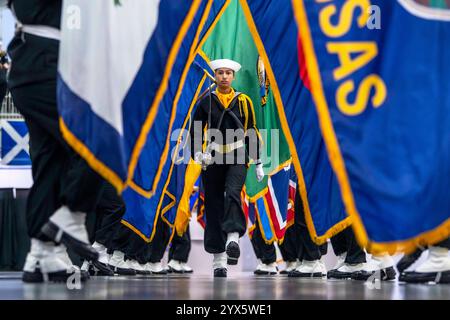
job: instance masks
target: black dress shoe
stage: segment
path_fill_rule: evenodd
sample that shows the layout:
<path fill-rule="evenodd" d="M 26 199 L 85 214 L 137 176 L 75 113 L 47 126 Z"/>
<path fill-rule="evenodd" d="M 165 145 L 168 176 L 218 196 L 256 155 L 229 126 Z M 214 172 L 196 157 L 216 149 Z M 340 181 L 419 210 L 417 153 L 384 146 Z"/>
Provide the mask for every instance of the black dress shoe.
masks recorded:
<path fill-rule="evenodd" d="M 218 269 L 214 269 L 214 277 L 227 277 L 227 269 L 225 268 L 216 268 Z"/>
<path fill-rule="evenodd" d="M 240 250 L 239 246 L 237 242 L 232 241 L 227 245 L 226 249 L 227 259 L 227 264 L 230 265 L 237 265 L 239 256 L 240 256 Z"/>
<path fill-rule="evenodd" d="M 136 275 L 136 271 L 134 269 L 122 268 L 115 267 L 111 265 L 109 265 L 109 266 L 114 273 L 119 275 L 130 276 L 134 276 Z"/>
<path fill-rule="evenodd" d="M 41 232 L 55 242 L 64 244 L 67 248 L 72 250 L 81 257 L 89 261 L 98 261 L 99 253 L 88 243 L 83 242 L 73 237 L 67 233 L 62 229 L 55 224 L 53 222 L 49 221 L 42 227 Z"/>
<path fill-rule="evenodd" d="M 114 272 L 110 267 L 109 265 L 102 263 L 98 261 L 93 261 L 90 269 L 92 270 L 91 274 L 93 275 L 100 276 L 114 276 Z"/>
<path fill-rule="evenodd" d="M 168 274 L 168 271 L 164 269 L 163 270 L 155 272 L 156 271 L 152 271 L 151 274 L 158 275 L 164 275 Z"/>
<path fill-rule="evenodd" d="M 255 275 L 266 276 L 272 276 L 277 274 L 277 272 L 264 271 L 260 270 L 256 273 L 256 272 L 255 270 Z"/>
<path fill-rule="evenodd" d="M 385 281 L 395 280 L 397 274 L 393 266 L 387 268 L 379 270 L 380 274 L 380 280 Z M 363 271 L 359 271 L 352 273 L 351 277 L 353 280 L 366 281 L 373 275 L 378 271 L 367 271 L 361 270 Z"/>
<path fill-rule="evenodd" d="M 22 275 L 22 281 L 26 283 L 31 283 L 54 282 L 67 282 L 68 279 L 76 273 L 75 271 L 69 272 L 65 270 L 61 271 L 48 273 L 45 276 L 38 267 L 34 272 L 24 271 Z M 89 274 L 86 274 L 86 272 L 79 272 L 81 282 L 86 282 L 89 278 Z"/>
<path fill-rule="evenodd" d="M 151 275 L 152 273 L 151 271 L 143 270 L 134 270 L 136 271 L 136 275 Z"/>
<path fill-rule="evenodd" d="M 397 264 L 397 270 L 401 273 L 408 268 L 418 260 L 421 256 L 424 251 L 424 249 L 422 248 L 418 248 L 416 251 L 411 254 L 408 255 L 404 255 Z"/>
<path fill-rule="evenodd" d="M 167 273 L 171 273 L 182 274 L 186 272 L 183 270 L 178 270 L 169 266 L 167 270 Z M 186 273 L 188 273 L 187 271 Z"/>
<path fill-rule="evenodd" d="M 314 273 L 306 273 L 300 272 L 294 269 L 288 273 L 288 277 L 292 277 L 307 278 L 321 278 L 325 275 L 320 272 Z"/>
<path fill-rule="evenodd" d="M 79 271 L 81 272 L 82 281 L 86 281 L 86 280 L 90 279 L 90 275 L 88 271 L 83 270 Z"/>
<path fill-rule="evenodd" d="M 327 278 L 330 279 L 351 279 L 353 272 L 343 272 L 339 271 L 336 269 L 332 269 L 327 272 Z"/>
<path fill-rule="evenodd" d="M 415 283 L 426 283 L 430 282 L 441 283 L 450 283 L 450 271 L 446 271 L 442 272 L 429 272 L 425 273 L 419 272 L 404 272 L 400 274 L 399 279 L 400 282 Z"/>

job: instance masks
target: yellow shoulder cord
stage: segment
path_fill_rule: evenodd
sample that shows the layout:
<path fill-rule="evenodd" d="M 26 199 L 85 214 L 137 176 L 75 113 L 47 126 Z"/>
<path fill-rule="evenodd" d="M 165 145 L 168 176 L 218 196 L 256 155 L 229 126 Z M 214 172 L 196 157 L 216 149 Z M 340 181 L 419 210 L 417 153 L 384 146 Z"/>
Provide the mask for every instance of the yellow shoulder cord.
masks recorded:
<path fill-rule="evenodd" d="M 244 123 L 244 130 L 246 133 L 248 126 L 248 111 L 247 98 L 246 100 L 245 96 L 241 96 L 240 98 L 243 105 L 244 117 L 245 118 Z"/>
<path fill-rule="evenodd" d="M 242 118 L 242 107 L 241 100 L 238 99 L 238 102 L 240 115 Z"/>

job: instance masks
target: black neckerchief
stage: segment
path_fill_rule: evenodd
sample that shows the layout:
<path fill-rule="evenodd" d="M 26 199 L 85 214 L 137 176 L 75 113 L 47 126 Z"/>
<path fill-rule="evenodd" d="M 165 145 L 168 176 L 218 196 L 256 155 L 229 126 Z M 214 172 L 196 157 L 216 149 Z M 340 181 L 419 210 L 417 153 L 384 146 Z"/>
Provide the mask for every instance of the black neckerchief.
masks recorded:
<path fill-rule="evenodd" d="M 230 114 L 237 125 L 240 128 L 245 130 L 243 125 L 239 118 L 238 118 L 234 112 L 230 111 L 235 107 L 237 102 L 240 95 L 240 93 L 233 98 L 228 108 L 225 108 L 222 104 L 217 96 L 213 94 L 213 96 L 216 102 L 221 106 L 222 106 L 223 110 L 218 123 L 217 129 L 221 130 L 220 129 L 221 125 L 225 114 L 228 113 Z"/>

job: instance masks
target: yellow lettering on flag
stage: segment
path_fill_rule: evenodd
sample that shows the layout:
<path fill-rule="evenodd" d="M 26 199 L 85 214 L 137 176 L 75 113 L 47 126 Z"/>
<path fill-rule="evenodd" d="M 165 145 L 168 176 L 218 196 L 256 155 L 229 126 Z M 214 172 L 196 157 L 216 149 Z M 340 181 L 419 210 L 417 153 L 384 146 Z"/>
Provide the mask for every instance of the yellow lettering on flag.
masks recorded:
<path fill-rule="evenodd" d="M 378 55 L 378 48 L 376 42 L 342 42 L 338 43 L 334 42 L 327 43 L 327 51 L 332 54 L 337 54 L 340 64 L 340 66 L 334 70 L 333 75 L 335 80 L 338 81 L 343 79 L 366 65 Z M 357 56 L 352 59 L 352 54 Z"/>
<path fill-rule="evenodd" d="M 358 26 L 361 28 L 365 27 L 367 22 L 369 18 L 369 14 L 368 9 L 371 5 L 370 0 L 348 0 L 343 6 L 339 18 L 337 25 L 333 24 L 331 21 L 333 16 L 337 13 L 337 9 L 334 4 L 330 4 L 325 7 L 321 11 L 319 15 L 319 22 L 322 30 L 328 37 L 337 38 L 342 36 L 346 34 L 350 29 L 352 24 L 353 17 L 359 8 L 359 15 L 357 19 Z"/>
<path fill-rule="evenodd" d="M 376 90 L 371 100 L 373 107 L 376 108 L 380 107 L 384 102 L 387 96 L 387 90 L 384 81 L 377 75 L 373 74 L 368 76 L 361 82 L 356 95 L 356 99 L 354 103 L 348 102 L 348 96 L 354 91 L 355 85 L 353 80 L 347 80 L 339 87 L 336 93 L 336 102 L 339 110 L 346 115 L 351 116 L 355 116 L 361 114 L 367 107 L 372 89 Z"/>

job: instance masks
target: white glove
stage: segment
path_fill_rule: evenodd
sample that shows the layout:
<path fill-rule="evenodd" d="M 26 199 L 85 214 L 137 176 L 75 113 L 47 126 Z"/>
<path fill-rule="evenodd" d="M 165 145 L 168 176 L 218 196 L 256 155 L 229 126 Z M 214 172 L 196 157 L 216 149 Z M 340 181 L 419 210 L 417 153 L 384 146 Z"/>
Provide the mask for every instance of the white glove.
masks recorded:
<path fill-rule="evenodd" d="M 212 157 L 211 153 L 207 152 L 206 152 L 204 153 L 203 154 L 203 163 L 207 166 L 211 164 L 212 162 Z"/>
<path fill-rule="evenodd" d="M 264 173 L 263 167 L 262 163 L 258 164 L 257 164 L 255 168 L 256 169 L 256 173 L 257 181 L 260 182 L 263 180 L 265 174 Z"/>
<path fill-rule="evenodd" d="M 203 153 L 201 152 L 197 152 L 195 155 L 194 159 L 196 163 L 201 164 L 204 170 L 206 170 L 207 166 L 209 166 L 212 162 L 212 157 L 211 153 L 207 152 Z"/>
<path fill-rule="evenodd" d="M 196 152 L 194 157 L 194 161 L 198 164 L 202 164 L 203 160 L 203 153 L 201 152 Z"/>

